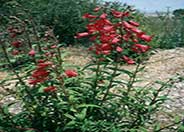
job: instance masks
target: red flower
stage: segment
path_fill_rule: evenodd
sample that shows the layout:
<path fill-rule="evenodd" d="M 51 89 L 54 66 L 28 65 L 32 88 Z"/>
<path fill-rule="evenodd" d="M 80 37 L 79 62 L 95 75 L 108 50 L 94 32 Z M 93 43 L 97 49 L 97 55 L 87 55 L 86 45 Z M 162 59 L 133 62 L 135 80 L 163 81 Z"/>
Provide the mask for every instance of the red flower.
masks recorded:
<path fill-rule="evenodd" d="M 97 37 L 98 36 L 93 36 L 89 38 L 91 42 L 92 41 L 95 41 Z"/>
<path fill-rule="evenodd" d="M 68 78 L 69 76 L 69 78 L 78 76 L 78 73 L 74 70 L 66 70 L 65 73 Z"/>
<path fill-rule="evenodd" d="M 82 18 L 86 19 L 87 18 L 88 19 L 92 19 L 97 17 L 88 13 L 85 14 L 84 14 Z"/>
<path fill-rule="evenodd" d="M 18 55 L 19 53 L 19 51 L 17 50 L 13 50 L 12 53 L 12 55 Z"/>
<path fill-rule="evenodd" d="M 50 87 L 46 87 L 44 90 L 44 92 L 47 92 L 45 93 L 50 92 L 54 92 L 58 89 L 54 86 L 48 86 Z"/>
<path fill-rule="evenodd" d="M 132 37 L 132 42 L 138 43 L 138 40 L 133 38 Z"/>
<path fill-rule="evenodd" d="M 46 61 L 41 59 L 36 62 L 40 63 L 44 63 Z"/>
<path fill-rule="evenodd" d="M 114 29 L 114 27 L 109 25 L 105 26 L 104 25 L 104 30 L 107 32 L 113 31 Z"/>
<path fill-rule="evenodd" d="M 144 33 L 144 32 L 136 28 L 132 28 L 131 31 L 139 35 L 145 34 Z"/>
<path fill-rule="evenodd" d="M 99 17 L 102 19 L 106 19 L 107 15 L 108 14 L 104 13 Z"/>
<path fill-rule="evenodd" d="M 101 54 L 108 55 L 109 55 L 111 51 L 109 50 L 105 50 L 101 52 L 103 53 Z"/>
<path fill-rule="evenodd" d="M 95 7 L 97 8 L 93 9 L 94 12 L 98 12 L 101 8 L 102 7 Z"/>
<path fill-rule="evenodd" d="M 43 50 L 48 50 L 48 48 L 46 47 L 44 47 Z"/>
<path fill-rule="evenodd" d="M 150 46 L 139 44 L 135 44 L 132 46 L 132 50 L 137 53 L 143 53 L 149 50 L 150 48 Z"/>
<path fill-rule="evenodd" d="M 37 83 L 41 83 L 47 80 L 47 78 L 39 78 L 35 79 L 31 79 L 29 80 L 29 84 L 34 85 L 39 84 Z"/>
<path fill-rule="evenodd" d="M 122 59 L 128 64 L 135 64 L 135 61 L 132 59 L 126 56 L 123 56 Z"/>
<path fill-rule="evenodd" d="M 53 49 L 57 48 L 57 45 L 52 45 L 51 48 Z"/>
<path fill-rule="evenodd" d="M 130 19 L 129 23 L 134 26 L 138 27 L 139 25 L 139 23 L 135 22 L 131 20 Z"/>
<path fill-rule="evenodd" d="M 37 70 L 33 72 L 32 77 L 37 78 L 42 77 L 46 77 L 50 74 L 49 73 L 48 71 L 44 69 L 39 69 L 41 70 Z"/>
<path fill-rule="evenodd" d="M 122 36 L 123 40 L 127 41 L 128 43 L 130 36 L 129 34 L 126 34 Z"/>
<path fill-rule="evenodd" d="M 147 42 L 150 42 L 152 39 L 152 37 L 148 35 L 143 34 L 140 36 L 138 37 Z"/>
<path fill-rule="evenodd" d="M 41 83 L 47 80 L 49 75 L 49 71 L 45 68 L 49 68 L 47 67 L 53 64 L 50 62 L 46 62 L 43 60 L 39 60 L 38 62 L 37 69 L 34 71 L 33 72 L 31 76 L 31 79 L 29 80 L 29 84 L 36 85 L 37 83 Z"/>
<path fill-rule="evenodd" d="M 112 44 L 115 44 L 119 42 L 121 40 L 116 37 L 112 40 Z"/>
<path fill-rule="evenodd" d="M 28 54 L 30 55 L 28 56 L 33 56 L 31 57 L 35 56 L 36 53 L 34 49 L 31 49 Z"/>
<path fill-rule="evenodd" d="M 130 29 L 134 28 L 134 26 L 133 26 L 127 22 L 125 21 L 122 22 L 122 23 L 125 28 Z"/>
<path fill-rule="evenodd" d="M 117 52 L 122 52 L 124 50 L 119 46 L 117 46 L 116 49 Z"/>
<path fill-rule="evenodd" d="M 115 10 L 111 10 L 112 15 L 117 18 L 121 18 L 123 15 L 123 13 Z"/>
<path fill-rule="evenodd" d="M 11 43 L 11 45 L 17 48 L 19 48 L 21 46 L 22 42 L 20 41 L 15 41 Z"/>
<path fill-rule="evenodd" d="M 123 16 L 127 17 L 131 14 L 129 12 L 125 12 L 124 11 Z"/>
<path fill-rule="evenodd" d="M 109 43 L 105 43 L 101 45 L 101 49 L 104 50 L 111 50 L 112 49 L 111 45 L 107 44 Z"/>
<path fill-rule="evenodd" d="M 77 37 L 78 39 L 84 37 L 89 36 L 89 33 L 88 32 L 85 32 L 81 33 L 77 33 L 76 39 Z"/>
<path fill-rule="evenodd" d="M 47 68 L 47 67 L 52 65 L 53 63 L 49 61 L 45 62 L 41 62 L 44 60 L 38 62 L 40 63 L 37 65 L 38 70 L 39 69 Z"/>

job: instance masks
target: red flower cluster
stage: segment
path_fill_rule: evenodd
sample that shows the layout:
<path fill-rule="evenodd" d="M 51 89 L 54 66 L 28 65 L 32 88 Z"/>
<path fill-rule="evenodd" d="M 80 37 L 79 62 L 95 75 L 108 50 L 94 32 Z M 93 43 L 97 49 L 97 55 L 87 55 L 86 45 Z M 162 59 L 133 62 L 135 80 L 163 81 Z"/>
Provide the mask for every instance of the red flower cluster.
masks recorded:
<path fill-rule="evenodd" d="M 46 62 L 43 60 L 39 60 L 37 66 L 36 70 L 34 71 L 33 72 L 31 76 L 31 79 L 29 80 L 29 84 L 35 85 L 39 83 L 42 83 L 48 79 L 49 73 L 48 69 L 47 68 L 52 65 L 52 62 Z"/>
<path fill-rule="evenodd" d="M 124 61 L 129 64 L 131 64 L 135 63 L 135 61 L 127 56 L 126 52 L 124 53 L 125 49 L 136 53 L 143 53 L 147 52 L 150 48 L 150 47 L 146 45 L 138 44 L 138 43 L 143 41 L 148 42 L 152 41 L 152 37 L 145 34 L 142 30 L 138 29 L 138 28 L 140 24 L 134 21 L 130 20 L 130 13 L 126 11 L 124 12 L 120 12 L 113 9 L 111 11 L 110 17 L 116 19 L 116 21 L 110 21 L 108 18 L 109 14 L 103 13 L 102 14 L 98 16 L 87 13 L 83 16 L 83 18 L 88 19 L 90 23 L 86 26 L 87 30 L 87 32 L 79 33 L 77 33 L 76 38 L 80 38 L 88 36 L 92 42 L 93 41 L 98 40 L 94 45 L 89 48 L 89 50 L 94 52 L 97 55 L 106 55 L 119 54 L 120 58 Z M 98 7 L 94 9 L 94 12 L 97 12 L 103 8 Z"/>
<path fill-rule="evenodd" d="M 12 50 L 12 55 L 15 55 L 13 56 L 20 54 L 20 51 L 22 50 L 18 49 L 22 46 L 22 41 L 18 40 L 15 40 L 11 42 L 11 46 L 14 46 L 12 47 L 17 48 Z M 10 37 L 12 38 L 16 38 L 18 34 L 19 35 L 20 35 L 24 32 L 22 31 L 17 28 L 15 28 L 11 26 L 12 27 L 8 27 L 7 32 L 8 32 Z"/>

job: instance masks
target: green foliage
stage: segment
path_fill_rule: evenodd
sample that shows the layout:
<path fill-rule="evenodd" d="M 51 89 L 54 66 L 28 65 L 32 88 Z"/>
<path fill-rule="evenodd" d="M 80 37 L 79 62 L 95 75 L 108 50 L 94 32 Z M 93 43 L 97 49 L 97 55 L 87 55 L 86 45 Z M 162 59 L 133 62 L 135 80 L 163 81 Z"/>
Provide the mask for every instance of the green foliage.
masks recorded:
<path fill-rule="evenodd" d="M 22 7 L 29 11 L 35 21 L 36 21 L 37 25 L 42 25 L 50 27 L 54 29 L 54 32 L 56 36 L 58 36 L 59 41 L 62 42 L 66 43 L 68 45 L 74 44 L 75 40 L 74 39 L 75 34 L 79 31 L 84 30 L 84 25 L 85 23 L 81 17 L 85 12 L 90 12 L 97 6 L 99 2 L 97 1 L 77 0 L 51 0 L 53 1 L 45 0 L 37 0 L 33 1 L 21 0 L 17 2 L 19 2 L 22 9 Z"/>

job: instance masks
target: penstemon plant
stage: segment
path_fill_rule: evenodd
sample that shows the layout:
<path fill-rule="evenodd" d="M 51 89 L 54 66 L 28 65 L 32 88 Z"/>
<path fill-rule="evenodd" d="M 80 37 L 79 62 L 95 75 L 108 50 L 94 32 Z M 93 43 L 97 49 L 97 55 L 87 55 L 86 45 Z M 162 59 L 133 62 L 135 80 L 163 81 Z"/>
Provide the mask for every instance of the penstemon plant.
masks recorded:
<path fill-rule="evenodd" d="M 13 104 L 4 105 L 0 110 L 0 130 L 8 132 L 19 132 L 23 131 L 36 132 L 148 132 L 153 131 L 158 132 L 165 129 L 162 127 L 158 127 L 157 122 L 155 124 L 154 115 L 159 110 L 161 105 L 166 100 L 167 94 L 159 94 L 170 86 L 170 82 L 164 83 L 160 83 L 160 88 L 134 85 L 139 81 L 138 75 L 144 68 L 141 64 L 145 59 L 149 52 L 150 48 L 147 44 L 153 38 L 139 29 L 139 23 L 133 21 L 133 12 L 128 9 L 122 12 L 106 7 L 98 7 L 94 9 L 94 14 L 87 13 L 82 17 L 89 21 L 86 32 L 77 33 L 75 37 L 79 39 L 83 37 L 88 37 L 94 43 L 89 49 L 92 55 L 92 60 L 85 67 L 67 67 L 62 57 L 64 53 L 61 49 L 56 38 L 51 36 L 56 40 L 54 44 L 42 47 L 42 55 L 32 49 L 27 55 L 34 58 L 34 62 L 25 75 L 20 74 L 11 66 L 13 72 L 18 80 L 16 87 L 16 93 L 17 99 L 21 104 L 22 111 L 17 114 L 10 113 L 7 108 Z M 122 67 L 122 65 L 132 65 L 136 65 L 135 71 L 130 71 Z M 2 41 L 1 45 L 7 59 L 10 64 L 9 56 Z M 18 42 L 11 44 L 16 48 L 22 45 Z"/>

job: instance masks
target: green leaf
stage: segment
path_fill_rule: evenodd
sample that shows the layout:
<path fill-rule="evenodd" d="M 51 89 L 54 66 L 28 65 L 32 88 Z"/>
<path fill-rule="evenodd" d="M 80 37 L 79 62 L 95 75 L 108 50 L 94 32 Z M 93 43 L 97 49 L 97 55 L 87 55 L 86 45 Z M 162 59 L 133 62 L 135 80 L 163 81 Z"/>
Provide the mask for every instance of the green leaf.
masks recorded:
<path fill-rule="evenodd" d="M 76 122 L 76 121 L 73 120 L 69 122 L 65 125 L 65 129 L 66 129 L 72 126 L 75 126 Z"/>
<path fill-rule="evenodd" d="M 63 115 L 72 120 L 76 119 L 75 118 L 75 117 L 67 113 Z"/>
<path fill-rule="evenodd" d="M 148 132 L 146 128 L 142 127 L 138 128 L 140 129 L 140 132 Z"/>
<path fill-rule="evenodd" d="M 84 120 L 85 116 L 86 118 L 87 108 L 85 108 L 79 113 L 74 115 L 80 120 Z"/>
<path fill-rule="evenodd" d="M 38 90 L 38 93 L 43 93 L 45 91 L 43 91 L 45 87 L 44 86 L 40 86 Z"/>
<path fill-rule="evenodd" d="M 103 108 L 97 105 L 91 104 L 82 104 L 76 107 L 80 108 L 84 108 L 82 107 L 86 108 L 90 107 L 101 108 L 99 109 Z"/>
<path fill-rule="evenodd" d="M 120 72 L 126 74 L 131 77 L 132 75 L 133 77 L 133 73 L 130 71 L 123 69 L 117 69 L 116 70 Z M 115 69 L 116 68 L 112 67 L 107 67 L 108 69 L 115 70 Z"/>
<path fill-rule="evenodd" d="M 181 120 L 179 116 L 175 116 L 174 118 L 174 122 L 176 122 L 176 123 L 180 121 Z"/>
<path fill-rule="evenodd" d="M 154 131 L 158 131 L 161 127 L 161 124 L 159 123 L 157 123 L 154 128 Z"/>
<path fill-rule="evenodd" d="M 178 128 L 178 132 L 184 132 L 184 125 L 182 125 Z"/>
<path fill-rule="evenodd" d="M 96 66 L 98 64 L 89 64 L 85 66 L 84 65 L 83 69 L 80 70 L 83 71 L 88 68 L 92 66 Z"/>

